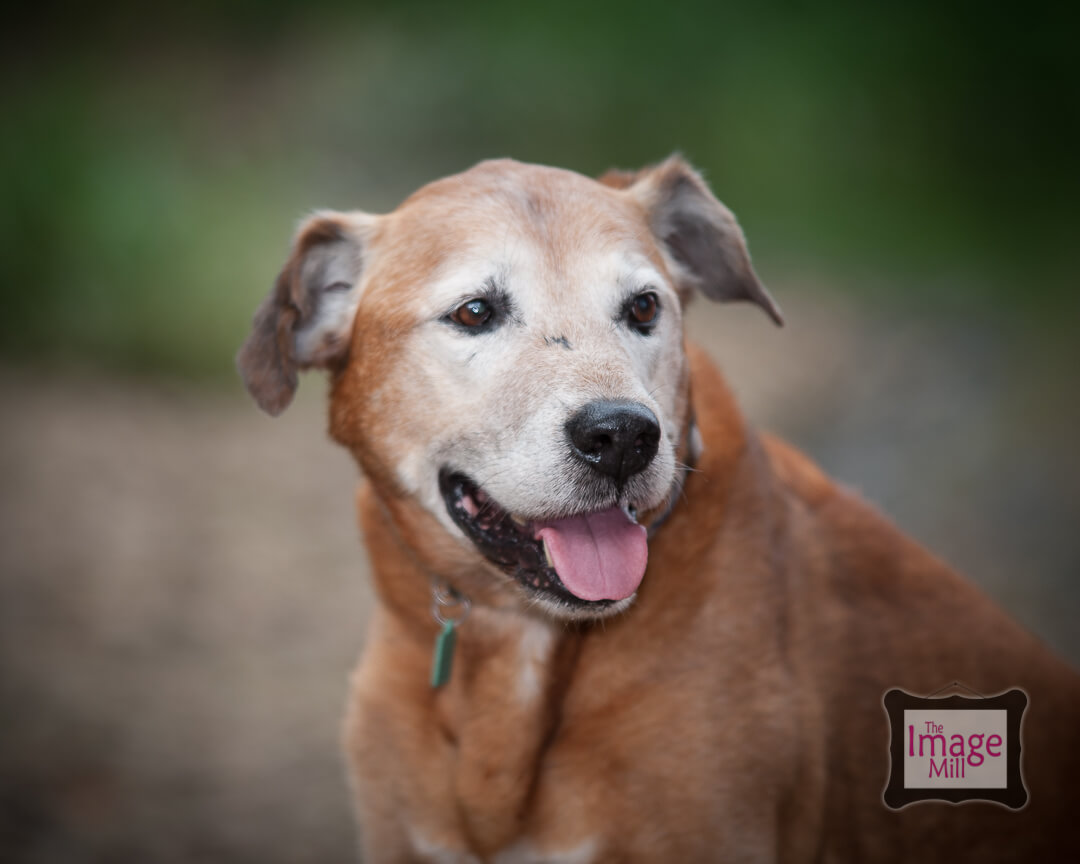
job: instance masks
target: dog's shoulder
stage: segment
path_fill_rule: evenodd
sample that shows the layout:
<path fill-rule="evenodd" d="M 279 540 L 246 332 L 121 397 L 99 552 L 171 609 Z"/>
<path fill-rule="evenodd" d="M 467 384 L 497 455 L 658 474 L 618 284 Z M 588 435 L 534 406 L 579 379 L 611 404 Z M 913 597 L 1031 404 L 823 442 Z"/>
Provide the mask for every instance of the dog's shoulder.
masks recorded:
<path fill-rule="evenodd" d="M 760 437 L 773 472 L 779 482 L 811 508 L 817 507 L 834 493 L 836 487 L 832 482 L 811 459 L 786 441 L 769 433 L 762 433 Z"/>

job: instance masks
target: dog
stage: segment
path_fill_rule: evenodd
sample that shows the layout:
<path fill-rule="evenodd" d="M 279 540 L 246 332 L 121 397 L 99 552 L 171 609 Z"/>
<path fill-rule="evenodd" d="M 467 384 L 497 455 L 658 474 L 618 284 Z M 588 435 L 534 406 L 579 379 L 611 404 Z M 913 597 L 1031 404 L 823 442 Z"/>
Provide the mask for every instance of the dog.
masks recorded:
<path fill-rule="evenodd" d="M 754 273 L 741 228 L 695 170 L 677 156 L 638 172 L 612 172 L 596 181 L 568 171 L 499 159 L 428 184 L 387 215 L 321 210 L 302 222 L 285 265 L 238 355 L 239 371 L 256 402 L 273 416 L 288 406 L 303 368 L 329 371 L 329 434 L 353 453 L 363 476 L 357 504 L 378 594 L 366 646 L 352 682 L 344 735 L 365 861 L 393 862 L 1025 861 L 1080 860 L 1076 786 L 1080 776 L 1080 677 L 982 594 L 786 443 L 750 429 L 710 359 L 684 340 L 682 315 L 693 297 L 754 303 L 779 325 L 782 313 Z M 1020 689 L 1028 702 L 1022 725 L 1022 780 L 1031 799 L 1015 810 L 991 802 L 886 804 L 891 734 L 885 694 L 895 688 L 924 698 L 953 681 L 984 695 Z"/>

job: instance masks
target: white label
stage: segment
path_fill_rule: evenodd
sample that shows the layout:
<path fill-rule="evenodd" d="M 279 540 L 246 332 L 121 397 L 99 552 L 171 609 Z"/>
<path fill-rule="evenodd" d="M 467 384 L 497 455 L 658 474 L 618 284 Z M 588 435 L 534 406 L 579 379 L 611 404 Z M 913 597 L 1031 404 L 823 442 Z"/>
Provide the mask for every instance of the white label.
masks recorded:
<path fill-rule="evenodd" d="M 952 709 L 904 710 L 904 788 L 1007 788 L 1007 710 Z"/>

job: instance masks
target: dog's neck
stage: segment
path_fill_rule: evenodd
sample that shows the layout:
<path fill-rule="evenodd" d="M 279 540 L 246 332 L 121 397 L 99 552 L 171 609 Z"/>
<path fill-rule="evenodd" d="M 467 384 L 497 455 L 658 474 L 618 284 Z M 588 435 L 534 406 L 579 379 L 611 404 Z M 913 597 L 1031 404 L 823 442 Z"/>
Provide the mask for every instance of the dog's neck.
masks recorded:
<path fill-rule="evenodd" d="M 558 734 L 566 693 L 573 683 L 575 663 L 584 650 L 594 657 L 611 639 L 626 638 L 629 631 L 680 606 L 689 615 L 703 603 L 690 589 L 673 598 L 646 580 L 630 613 L 600 625 L 560 623 L 523 607 L 510 590 L 484 592 L 482 580 L 462 585 L 467 573 L 437 574 L 472 598 L 472 612 L 460 630 L 451 677 L 446 685 L 414 701 L 431 706 L 433 735 L 437 729 L 453 746 L 452 784 L 463 831 L 473 848 L 493 853 L 516 838 L 542 755 Z M 394 620 L 394 632 L 407 642 L 396 652 L 394 676 L 404 678 L 403 686 L 419 691 L 428 689 L 432 646 L 440 628 L 431 615 L 431 572 L 421 557 L 453 559 L 448 546 L 432 551 L 431 544 L 448 543 L 434 519 L 406 500 L 381 498 L 369 483 L 358 501 L 381 610 Z M 724 486 L 731 483 L 746 449 L 746 434 L 733 400 L 716 371 L 709 368 L 712 380 L 696 413 L 708 443 L 695 472 L 688 472 L 687 484 L 676 492 L 676 506 L 649 515 L 650 523 L 664 526 L 650 541 L 651 569 L 660 577 L 670 566 L 689 570 L 724 521 Z M 692 434 L 685 434 L 678 461 L 688 465 L 693 457 Z M 697 512 L 694 520 L 679 518 L 691 506 Z"/>
<path fill-rule="evenodd" d="M 431 706 L 423 724 L 449 743 L 454 760 L 449 776 L 459 821 L 454 830 L 467 838 L 470 847 L 490 854 L 510 844 L 520 831 L 520 814 L 526 813 L 535 767 L 557 726 L 562 697 L 587 628 L 569 627 L 512 606 L 478 600 L 460 631 L 450 680 L 438 689 L 429 689 L 431 649 L 439 629 L 432 617 L 429 573 L 401 538 L 396 521 L 369 488 L 360 495 L 360 511 L 380 603 L 378 614 L 392 618 L 389 628 L 401 641 L 393 654 L 393 677 L 414 694 L 408 703 Z"/>

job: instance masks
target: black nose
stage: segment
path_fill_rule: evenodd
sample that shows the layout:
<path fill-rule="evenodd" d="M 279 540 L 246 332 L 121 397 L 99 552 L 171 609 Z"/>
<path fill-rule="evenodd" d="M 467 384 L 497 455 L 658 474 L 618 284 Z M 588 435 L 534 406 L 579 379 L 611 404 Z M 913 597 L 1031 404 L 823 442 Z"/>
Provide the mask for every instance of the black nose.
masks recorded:
<path fill-rule="evenodd" d="M 574 455 L 600 472 L 612 477 L 621 485 L 631 476 L 645 469 L 651 462 L 656 454 L 660 437 L 660 427 L 654 414 L 642 404 L 627 400 L 590 402 L 578 411 L 565 425 L 572 445 Z"/>

